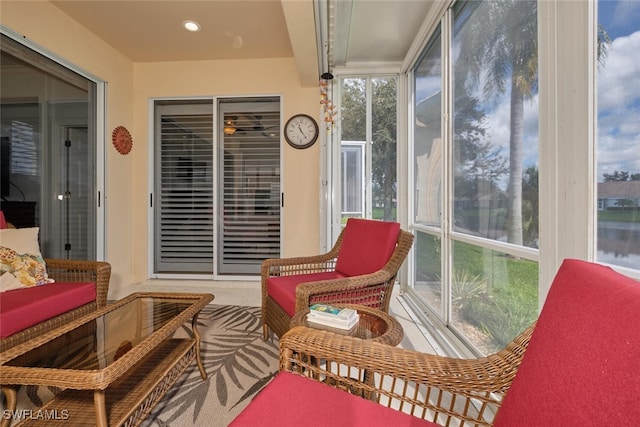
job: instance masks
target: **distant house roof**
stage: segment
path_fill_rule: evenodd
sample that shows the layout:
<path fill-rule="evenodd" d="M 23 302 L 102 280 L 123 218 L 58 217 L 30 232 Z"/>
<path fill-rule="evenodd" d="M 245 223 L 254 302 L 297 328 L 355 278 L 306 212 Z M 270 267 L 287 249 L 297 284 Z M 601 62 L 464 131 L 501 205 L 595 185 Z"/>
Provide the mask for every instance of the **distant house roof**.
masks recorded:
<path fill-rule="evenodd" d="M 614 181 L 612 182 L 608 182 L 598 183 L 598 199 L 609 198 L 623 198 L 640 199 L 640 181 Z"/>

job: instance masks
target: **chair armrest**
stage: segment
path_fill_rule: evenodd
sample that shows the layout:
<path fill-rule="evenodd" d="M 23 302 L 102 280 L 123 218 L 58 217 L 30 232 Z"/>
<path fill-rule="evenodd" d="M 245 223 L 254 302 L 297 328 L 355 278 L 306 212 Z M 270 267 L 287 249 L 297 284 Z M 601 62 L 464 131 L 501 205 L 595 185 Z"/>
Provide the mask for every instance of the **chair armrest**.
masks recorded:
<path fill-rule="evenodd" d="M 398 237 L 397 245 L 391 257 L 381 269 L 373 273 L 362 275 L 316 282 L 309 282 L 299 285 L 296 289 L 296 312 L 318 302 L 339 304 L 337 303 L 363 304 L 387 312 L 389 307 L 391 292 L 397 274 L 411 248 L 414 236 L 410 233 L 400 229 Z"/>
<path fill-rule="evenodd" d="M 331 271 L 335 270 L 335 264 L 338 257 L 331 254 L 322 254 L 322 255 L 302 257 L 282 258 L 267 259 L 262 262 L 261 269 L 262 280 L 265 280 L 272 276 L 280 276 L 304 274 Z"/>
<path fill-rule="evenodd" d="M 338 257 L 344 236 L 344 229 L 338 237 L 331 250 L 324 254 L 309 256 L 267 259 L 263 261 L 261 268 L 261 278 L 264 287 L 268 278 L 272 276 L 279 276 L 305 274 L 329 271 L 335 270 L 335 264 Z"/>
<path fill-rule="evenodd" d="M 79 260 L 49 259 L 45 259 L 48 276 L 59 282 L 94 282 L 96 286 L 96 301 L 97 309 L 106 306 L 111 270 L 111 266 L 108 262 Z"/>
<path fill-rule="evenodd" d="M 368 305 L 388 312 L 388 307 L 382 307 L 385 300 L 383 293 L 392 288 L 393 284 L 388 282 L 395 280 L 395 275 L 385 270 L 381 270 L 374 273 L 358 276 L 348 277 L 337 279 L 303 283 L 297 286 L 296 291 L 296 312 L 297 312 L 317 302 L 332 304 L 347 303 Z"/>
<path fill-rule="evenodd" d="M 469 422 L 473 425 L 490 425 L 504 395 L 512 382 L 533 330 L 533 325 L 512 342 L 505 350 L 480 359 L 458 359 L 426 354 L 320 330 L 299 326 L 292 329 L 280 339 L 280 370 L 293 372 L 373 400 L 385 406 L 397 409 L 442 425 L 457 424 L 455 420 Z"/>

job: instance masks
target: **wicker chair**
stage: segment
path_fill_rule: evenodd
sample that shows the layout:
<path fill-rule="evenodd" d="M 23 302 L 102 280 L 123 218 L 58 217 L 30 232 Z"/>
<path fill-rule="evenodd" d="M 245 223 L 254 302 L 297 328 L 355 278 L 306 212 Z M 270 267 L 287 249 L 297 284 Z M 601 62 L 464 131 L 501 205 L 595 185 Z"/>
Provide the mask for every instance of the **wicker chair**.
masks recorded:
<path fill-rule="evenodd" d="M 323 255 L 277 259 L 268 259 L 263 262 L 261 270 L 263 338 L 267 340 L 271 329 L 279 338 L 290 329 L 290 321 L 295 313 L 317 302 L 359 304 L 388 312 L 392 287 L 399 269 L 411 248 L 413 240 L 412 234 L 400 229 L 398 224 L 379 221 L 350 218 L 331 251 Z M 367 235 L 364 242 L 358 241 L 357 236 L 363 237 L 362 231 L 369 227 L 390 227 L 397 226 L 391 242 L 390 252 L 376 269 L 355 275 L 349 274 L 345 276 L 338 273 L 336 267 L 340 265 L 340 257 L 345 251 L 343 245 L 346 236 L 350 252 L 358 252 L 354 247 L 360 244 L 369 248 L 360 248 L 364 253 L 376 244 L 367 245 L 366 239 L 372 240 L 375 233 Z M 276 278 L 288 278 L 285 280 L 299 280 L 294 275 L 300 279 L 295 285 L 295 311 L 287 310 L 269 293 L 269 283 Z M 363 265 L 372 258 L 363 254 Z M 352 231 L 360 229 L 360 235 Z"/>
<path fill-rule="evenodd" d="M 605 266 L 578 260 L 564 260 L 549 291 L 539 318 L 503 350 L 481 359 L 459 359 L 427 354 L 302 326 L 293 328 L 280 339 L 280 373 L 252 401 L 231 425 L 261 425 L 296 426 L 314 419 L 314 425 L 370 425 L 543 426 L 637 425 L 640 415 L 636 392 L 640 389 L 640 371 L 637 367 L 637 357 L 640 352 L 640 323 L 637 317 L 640 310 L 640 283 Z"/>
<path fill-rule="evenodd" d="M 440 425 L 470 425 L 489 426 L 514 378 L 534 328 L 533 324 L 511 342 L 506 348 L 490 356 L 478 359 L 460 359 L 444 357 L 386 345 L 321 330 L 299 326 L 292 329 L 280 339 L 280 371 L 293 373 L 328 383 L 334 387 L 389 407 L 400 408 L 418 418 L 426 419 Z M 340 366 L 340 371 L 336 373 L 336 366 Z M 348 376 L 342 372 L 350 372 Z"/>
<path fill-rule="evenodd" d="M 44 333 L 54 329 L 106 305 L 111 271 L 111 265 L 106 262 L 77 260 L 45 259 L 48 276 L 58 282 L 94 282 L 96 286 L 96 300 L 92 302 L 38 324 L 0 340 L 0 351 L 4 351 Z"/>

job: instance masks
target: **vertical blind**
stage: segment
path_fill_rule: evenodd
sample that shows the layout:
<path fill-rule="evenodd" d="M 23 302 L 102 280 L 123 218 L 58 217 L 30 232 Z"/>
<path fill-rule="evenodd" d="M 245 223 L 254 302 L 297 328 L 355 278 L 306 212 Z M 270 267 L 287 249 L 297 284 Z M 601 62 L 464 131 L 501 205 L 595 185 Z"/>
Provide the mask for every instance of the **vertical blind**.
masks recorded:
<path fill-rule="evenodd" d="M 155 225 L 156 233 L 155 270 L 159 273 L 213 273 L 214 244 L 213 235 L 215 217 L 213 191 L 213 117 L 211 103 L 208 104 L 209 113 L 182 113 L 180 105 L 156 109 L 160 112 L 159 129 L 159 150 L 156 150 L 156 191 Z"/>
<path fill-rule="evenodd" d="M 220 255 L 218 259 L 218 271 L 222 274 L 259 274 L 262 261 L 267 258 L 279 257 L 280 250 L 280 111 L 262 111 L 248 114 L 244 109 L 233 110 L 233 106 L 228 106 L 223 114 L 224 126 L 227 130 L 222 147 L 221 190 L 220 194 L 224 215 L 224 221 L 220 223 Z"/>

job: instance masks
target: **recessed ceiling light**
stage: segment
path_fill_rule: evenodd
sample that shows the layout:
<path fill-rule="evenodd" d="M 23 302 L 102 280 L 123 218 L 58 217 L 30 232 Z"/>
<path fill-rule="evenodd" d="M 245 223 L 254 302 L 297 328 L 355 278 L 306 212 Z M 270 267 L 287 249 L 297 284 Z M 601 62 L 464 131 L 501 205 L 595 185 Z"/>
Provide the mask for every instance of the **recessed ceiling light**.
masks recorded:
<path fill-rule="evenodd" d="M 199 31 L 200 30 L 200 26 L 197 22 L 189 20 L 187 20 L 183 22 L 183 25 L 186 30 L 193 32 Z"/>

